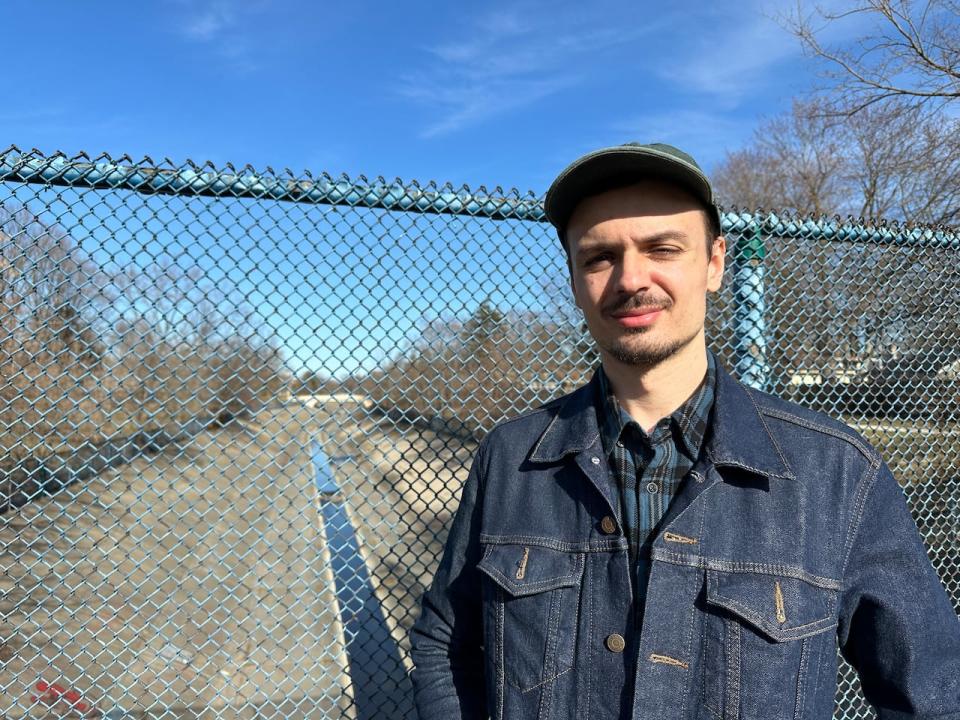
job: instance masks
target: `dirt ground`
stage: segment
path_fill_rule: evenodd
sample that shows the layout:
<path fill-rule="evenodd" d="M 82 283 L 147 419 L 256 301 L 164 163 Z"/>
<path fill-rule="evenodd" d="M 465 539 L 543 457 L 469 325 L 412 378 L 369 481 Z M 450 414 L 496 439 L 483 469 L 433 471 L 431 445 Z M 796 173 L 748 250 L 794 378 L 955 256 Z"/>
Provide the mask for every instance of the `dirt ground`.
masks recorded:
<path fill-rule="evenodd" d="M 192 718 L 320 718 L 352 716 L 343 634 L 317 503 L 309 446 L 329 418 L 319 409 L 296 403 L 262 412 L 252 421 L 206 431 L 187 443 L 153 454 L 0 516 L 0 558 L 5 570 L 0 587 L 0 716 L 5 718 L 82 716 Z M 38 683 L 58 684 L 59 690 L 38 691 Z"/>

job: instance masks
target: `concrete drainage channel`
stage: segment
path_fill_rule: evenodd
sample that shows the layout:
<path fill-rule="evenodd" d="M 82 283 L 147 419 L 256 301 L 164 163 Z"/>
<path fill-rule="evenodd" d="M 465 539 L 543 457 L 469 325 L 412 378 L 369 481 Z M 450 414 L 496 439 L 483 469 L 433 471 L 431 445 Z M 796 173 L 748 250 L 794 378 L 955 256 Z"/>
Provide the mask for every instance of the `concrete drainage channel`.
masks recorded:
<path fill-rule="evenodd" d="M 314 440 L 312 444 L 312 458 L 316 483 L 320 496 L 320 515 L 325 531 L 335 584 L 355 705 L 358 720 L 389 720 L 413 717 L 412 693 L 397 644 L 392 637 L 372 584 L 369 570 L 362 554 L 357 534 L 350 519 L 348 509 L 334 474 L 335 467 L 350 460 L 352 456 L 327 456 L 320 444 Z"/>

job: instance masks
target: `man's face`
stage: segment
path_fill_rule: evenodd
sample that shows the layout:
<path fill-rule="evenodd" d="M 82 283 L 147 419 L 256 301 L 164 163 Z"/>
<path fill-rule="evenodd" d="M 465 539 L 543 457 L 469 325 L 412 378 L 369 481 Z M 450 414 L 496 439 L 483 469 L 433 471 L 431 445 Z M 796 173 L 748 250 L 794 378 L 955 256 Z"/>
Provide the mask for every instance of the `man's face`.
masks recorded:
<path fill-rule="evenodd" d="M 585 198 L 576 208 L 567 226 L 567 241 L 570 252 L 571 284 L 577 306 L 582 309 L 588 328 L 606 360 L 613 359 L 628 365 L 649 368 L 662 363 L 702 336 L 706 310 L 706 293 L 720 289 L 724 266 L 725 240 L 721 237 L 714 242 L 709 257 L 706 248 L 705 212 L 693 197 L 675 187 L 648 181 Z"/>

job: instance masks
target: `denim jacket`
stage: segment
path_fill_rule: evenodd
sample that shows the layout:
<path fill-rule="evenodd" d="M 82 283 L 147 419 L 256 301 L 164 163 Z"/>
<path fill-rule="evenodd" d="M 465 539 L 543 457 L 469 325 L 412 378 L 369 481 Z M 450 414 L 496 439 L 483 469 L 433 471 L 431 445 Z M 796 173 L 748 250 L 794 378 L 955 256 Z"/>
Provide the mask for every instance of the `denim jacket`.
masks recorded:
<path fill-rule="evenodd" d="M 904 718 L 960 719 L 960 622 L 924 550 L 901 490 L 877 452 L 850 428 L 824 415 L 745 387 L 718 366 L 715 406 L 703 453 L 660 525 L 654 543 L 642 631 L 634 627 L 627 546 L 600 441 L 591 384 L 536 411 L 498 425 L 485 437 L 474 459 L 441 561 L 412 633 L 413 682 L 420 719 L 595 720 L 722 720 L 827 719 L 832 716 L 837 680 L 837 646 L 859 672 L 864 692 L 882 720 Z"/>

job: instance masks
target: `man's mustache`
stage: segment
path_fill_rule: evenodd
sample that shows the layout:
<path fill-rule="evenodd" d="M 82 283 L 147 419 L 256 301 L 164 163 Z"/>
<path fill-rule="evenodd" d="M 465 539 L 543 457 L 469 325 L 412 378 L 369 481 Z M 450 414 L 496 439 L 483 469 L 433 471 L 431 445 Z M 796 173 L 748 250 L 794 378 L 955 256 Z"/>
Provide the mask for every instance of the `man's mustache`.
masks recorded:
<path fill-rule="evenodd" d="M 636 311 L 647 312 L 669 308 L 673 304 L 671 300 L 663 298 L 655 298 L 645 295 L 636 295 L 623 298 L 619 298 L 614 302 L 604 307 L 604 311 L 608 313 L 625 312 L 632 312 Z"/>

